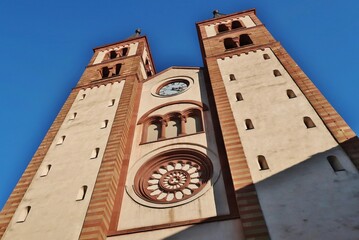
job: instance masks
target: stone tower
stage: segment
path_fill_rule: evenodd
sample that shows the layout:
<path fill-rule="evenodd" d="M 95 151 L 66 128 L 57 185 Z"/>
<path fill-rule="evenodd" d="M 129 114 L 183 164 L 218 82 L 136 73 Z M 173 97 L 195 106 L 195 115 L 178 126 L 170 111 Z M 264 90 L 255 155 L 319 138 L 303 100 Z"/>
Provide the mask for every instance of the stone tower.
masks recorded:
<path fill-rule="evenodd" d="M 73 90 L 21 178 L 0 215 L 0 237 L 5 240 L 28 239 L 108 239 L 112 240 L 161 239 L 338 239 L 355 239 L 358 235 L 358 193 L 359 142 L 354 133 L 258 19 L 253 10 L 226 15 L 214 11 L 214 19 L 196 23 L 205 67 L 172 67 L 156 74 L 146 37 L 139 36 L 139 31 L 127 40 L 95 48 L 94 54 L 77 85 Z"/>

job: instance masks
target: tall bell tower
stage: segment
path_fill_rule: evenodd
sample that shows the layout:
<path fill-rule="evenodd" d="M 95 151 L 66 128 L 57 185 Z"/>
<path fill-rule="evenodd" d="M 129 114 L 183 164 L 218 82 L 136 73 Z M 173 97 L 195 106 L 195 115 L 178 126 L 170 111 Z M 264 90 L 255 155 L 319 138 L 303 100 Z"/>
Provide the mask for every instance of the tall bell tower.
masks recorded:
<path fill-rule="evenodd" d="M 197 23 L 199 38 L 205 67 L 208 72 L 210 82 L 208 86 L 213 94 L 213 101 L 217 113 L 234 185 L 239 213 L 243 223 L 244 236 L 248 239 L 260 239 L 265 236 L 267 228 L 272 239 L 343 239 L 356 239 L 358 231 L 354 229 L 359 219 L 352 214 L 359 209 L 357 201 L 352 192 L 358 193 L 359 141 L 355 134 L 278 42 L 271 35 L 255 14 L 255 9 L 242 12 L 224 15 L 215 10 L 213 19 Z"/>

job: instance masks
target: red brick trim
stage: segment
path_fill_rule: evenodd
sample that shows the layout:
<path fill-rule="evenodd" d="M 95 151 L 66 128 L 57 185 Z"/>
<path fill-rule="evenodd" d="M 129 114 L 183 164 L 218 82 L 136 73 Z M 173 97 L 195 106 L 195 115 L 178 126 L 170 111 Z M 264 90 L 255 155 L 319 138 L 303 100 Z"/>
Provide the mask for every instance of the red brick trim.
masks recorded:
<path fill-rule="evenodd" d="M 2 237 L 12 218 L 21 201 L 33 179 L 45 156 L 58 131 L 70 109 L 80 89 L 73 89 L 68 98 L 47 133 L 34 155 L 17 184 L 9 198 L 0 214 L 0 238 Z"/>
<path fill-rule="evenodd" d="M 278 59 L 289 74 L 317 113 L 334 138 L 340 145 L 348 155 L 358 170 L 359 170 L 359 142 L 358 138 L 354 132 L 344 120 L 336 111 L 319 90 L 289 55 L 283 47 L 279 43 L 275 43 L 270 47 Z"/>

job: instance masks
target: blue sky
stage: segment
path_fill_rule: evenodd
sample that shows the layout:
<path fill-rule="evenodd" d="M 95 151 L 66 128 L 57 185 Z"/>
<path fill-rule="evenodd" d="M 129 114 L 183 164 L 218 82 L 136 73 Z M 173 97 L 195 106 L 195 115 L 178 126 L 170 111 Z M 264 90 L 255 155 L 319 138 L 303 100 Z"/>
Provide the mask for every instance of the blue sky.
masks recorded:
<path fill-rule="evenodd" d="M 359 113 L 358 98 L 359 80 L 357 75 L 359 48 L 359 22 L 357 18 L 359 7 L 359 0 L 306 0 L 298 1 L 278 0 L 274 1 L 258 0 L 224 1 L 214 0 L 150 1 L 146 0 L 96 1 L 90 0 L 64 1 L 16 0 L 0 0 L 0 70 L 1 74 L 0 103 L 1 114 L 0 123 L 1 130 L 0 139 L 1 152 L 0 165 L 0 210 L 35 152 L 71 90 L 75 86 L 92 55 L 92 48 L 105 44 L 122 40 L 132 34 L 138 26 L 148 38 L 157 70 L 160 71 L 174 65 L 179 66 L 203 66 L 196 32 L 195 23 L 212 17 L 212 10 L 217 9 L 224 13 L 231 13 L 253 8 L 257 8 L 257 15 L 273 35 L 285 48 L 352 128 L 355 132 L 359 134 Z"/>

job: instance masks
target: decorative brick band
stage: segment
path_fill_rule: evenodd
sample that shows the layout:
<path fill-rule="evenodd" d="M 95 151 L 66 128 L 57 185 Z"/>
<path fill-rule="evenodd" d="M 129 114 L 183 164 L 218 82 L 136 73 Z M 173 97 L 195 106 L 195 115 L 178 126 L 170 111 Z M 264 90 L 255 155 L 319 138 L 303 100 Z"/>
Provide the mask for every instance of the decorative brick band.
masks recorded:
<path fill-rule="evenodd" d="M 224 145 L 233 182 L 236 197 L 236 201 L 240 217 L 242 222 L 244 234 L 247 240 L 269 239 L 269 234 L 259 202 L 254 184 L 253 183 L 248 165 L 246 159 L 234 118 L 221 74 L 215 58 L 207 58 L 207 66 L 209 73 L 211 86 L 207 87 L 213 90 L 213 93 L 218 115 L 220 128 L 223 136 Z"/>
<path fill-rule="evenodd" d="M 307 99 L 320 117 L 325 125 L 336 140 L 348 155 L 358 170 L 359 170 L 359 140 L 354 132 L 336 111 L 309 78 L 305 74 L 279 43 L 275 43 L 270 47 L 283 66 L 291 76 L 294 81 Z"/>
<path fill-rule="evenodd" d="M 73 103 L 78 93 L 79 89 L 73 89 L 68 98 L 47 133 L 33 157 L 24 172 L 9 198 L 0 214 L 0 238 L 2 237 L 12 218 L 15 212 L 23 198 L 28 188 L 34 177 L 44 158 L 47 153 L 49 148 Z"/>
<path fill-rule="evenodd" d="M 133 76 L 127 78 L 122 93 L 109 138 L 91 199 L 79 239 L 106 239 L 108 231 L 110 227 L 110 223 L 120 179 L 124 176 L 120 176 L 127 171 L 128 151 L 131 147 L 128 143 L 132 142 L 131 137 L 133 134 L 135 121 L 133 119 L 137 110 L 139 97 L 138 95 L 141 89 L 141 85 L 133 74 Z"/>

